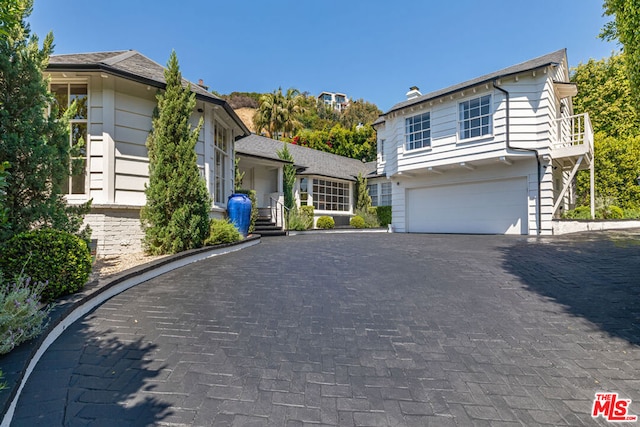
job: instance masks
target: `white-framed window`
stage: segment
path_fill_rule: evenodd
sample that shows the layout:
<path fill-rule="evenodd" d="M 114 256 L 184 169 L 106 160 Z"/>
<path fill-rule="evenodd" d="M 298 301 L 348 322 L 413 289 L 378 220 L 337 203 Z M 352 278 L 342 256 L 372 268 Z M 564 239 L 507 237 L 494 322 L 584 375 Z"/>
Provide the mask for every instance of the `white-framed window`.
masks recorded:
<path fill-rule="evenodd" d="M 379 154 L 380 162 L 383 163 L 386 161 L 385 152 L 385 140 L 380 138 L 378 146 L 378 150 Z"/>
<path fill-rule="evenodd" d="M 390 182 L 382 182 L 380 185 L 380 202 L 379 206 L 391 206 L 392 202 L 392 194 L 391 196 L 392 188 L 392 183 Z"/>
<path fill-rule="evenodd" d="M 405 149 L 408 151 L 423 148 L 430 147 L 431 143 L 430 112 L 426 112 L 421 114 L 414 116 L 405 119 Z"/>
<path fill-rule="evenodd" d="M 342 182 L 323 179 L 319 179 L 313 178 L 313 205 L 315 210 L 338 211 L 350 211 L 350 184 L 346 182 Z"/>
<path fill-rule="evenodd" d="M 86 194 L 88 190 L 87 180 L 88 148 L 88 85 L 85 83 L 57 83 L 50 84 L 50 91 L 54 97 L 54 101 L 58 110 L 58 118 L 61 118 L 75 101 L 76 109 L 75 114 L 69 119 L 69 143 L 71 148 L 70 171 L 70 175 L 66 183 L 66 194 Z"/>
<path fill-rule="evenodd" d="M 375 182 L 374 184 L 367 184 L 367 190 L 369 195 L 371 199 L 371 205 L 374 206 L 378 206 L 378 186 Z"/>
<path fill-rule="evenodd" d="M 479 137 L 492 134 L 491 103 L 491 94 L 467 100 L 459 103 L 459 132 L 461 140 Z"/>
<path fill-rule="evenodd" d="M 226 204 L 227 165 L 229 158 L 229 150 L 230 146 L 229 141 L 229 131 L 218 122 L 215 123 L 214 144 L 215 161 L 214 172 L 214 202 L 220 204 Z"/>

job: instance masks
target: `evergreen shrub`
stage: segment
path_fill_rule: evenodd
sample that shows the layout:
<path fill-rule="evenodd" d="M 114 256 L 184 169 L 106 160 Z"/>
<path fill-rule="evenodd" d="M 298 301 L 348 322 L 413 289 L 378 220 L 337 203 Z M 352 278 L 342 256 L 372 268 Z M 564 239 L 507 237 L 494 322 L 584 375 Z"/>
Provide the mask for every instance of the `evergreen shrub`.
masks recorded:
<path fill-rule="evenodd" d="M 242 237 L 238 229 L 227 219 L 211 219 L 210 222 L 209 236 L 205 241 L 206 246 L 229 243 L 240 241 Z"/>
<path fill-rule="evenodd" d="M 391 206 L 379 206 L 377 207 L 376 208 L 376 215 L 377 215 L 380 226 L 385 227 L 392 223 L 392 210 Z"/>
<path fill-rule="evenodd" d="M 85 241 L 79 237 L 64 231 L 49 229 L 42 229 L 24 232 L 14 236 L 6 242 L 0 250 L 0 267 L 5 277 L 12 279 L 24 275 L 31 278 L 31 283 L 48 282 L 42 291 L 41 297 L 43 302 L 49 302 L 62 296 L 74 293 L 83 288 L 91 272 L 92 262 L 90 251 Z"/>
<path fill-rule="evenodd" d="M 365 222 L 363 218 L 361 216 L 357 215 L 350 219 L 350 224 L 352 227 L 360 229 L 365 228 Z"/>
<path fill-rule="evenodd" d="M 576 208 L 565 212 L 564 212 L 562 216 L 563 219 L 591 219 L 590 206 L 580 206 Z"/>
<path fill-rule="evenodd" d="M 596 218 L 601 219 L 621 219 L 625 216 L 623 210 L 619 207 L 614 205 L 610 205 L 600 209 L 596 211 Z"/>
<path fill-rule="evenodd" d="M 329 216 L 323 216 L 319 217 L 316 223 L 316 227 L 320 229 L 333 229 L 335 226 L 335 222 L 333 218 Z"/>

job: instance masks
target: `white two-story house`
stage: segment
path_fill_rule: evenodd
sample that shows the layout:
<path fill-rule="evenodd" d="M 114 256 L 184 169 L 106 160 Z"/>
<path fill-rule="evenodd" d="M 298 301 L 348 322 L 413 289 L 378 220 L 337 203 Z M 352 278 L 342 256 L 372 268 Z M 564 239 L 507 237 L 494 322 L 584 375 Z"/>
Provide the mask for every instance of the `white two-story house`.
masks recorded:
<path fill-rule="evenodd" d="M 573 207 L 574 199 L 573 185 L 575 173 L 582 169 L 591 169 L 591 198 L 593 207 L 593 136 L 588 115 L 573 115 L 572 97 L 577 94 L 577 87 L 570 82 L 566 53 L 564 49 L 450 87 L 423 95 L 413 86 L 407 94 L 407 99 L 395 105 L 374 123 L 378 137 L 377 173 L 391 182 L 393 227 L 398 232 L 515 234 L 534 235 L 552 234 L 554 221 L 565 210 Z"/>
<path fill-rule="evenodd" d="M 153 112 L 157 105 L 156 94 L 165 87 L 164 67 L 135 51 L 125 51 L 56 55 L 51 57 L 44 77 L 49 79 L 50 90 L 62 111 L 75 100 L 78 112 L 70 120 L 70 144 L 80 147 L 80 155 L 73 159 L 73 174 L 68 183 L 66 199 L 70 204 L 92 200 L 92 209 L 85 219 L 93 230 L 92 237 L 96 242 L 98 254 L 103 255 L 141 251 L 142 232 L 139 219 L 140 209 L 145 203 L 145 185 L 148 181 L 149 160 L 145 143 L 151 130 Z M 191 121 L 194 128 L 202 117 L 203 125 L 196 147 L 198 165 L 212 197 L 211 216 L 225 216 L 228 196 L 234 191 L 234 143 L 237 138 L 251 133 L 227 103 L 200 86 L 190 83 L 191 90 L 196 94 L 197 103 Z"/>

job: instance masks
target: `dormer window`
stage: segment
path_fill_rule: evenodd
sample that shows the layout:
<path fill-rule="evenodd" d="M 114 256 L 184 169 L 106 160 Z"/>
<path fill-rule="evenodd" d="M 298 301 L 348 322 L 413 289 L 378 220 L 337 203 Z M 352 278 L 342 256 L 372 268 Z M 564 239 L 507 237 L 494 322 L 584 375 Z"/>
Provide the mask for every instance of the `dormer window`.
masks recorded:
<path fill-rule="evenodd" d="M 475 98 L 459 103 L 459 134 L 461 140 L 479 137 L 492 134 L 491 103 L 491 95 L 486 95 L 481 97 Z"/>
<path fill-rule="evenodd" d="M 431 143 L 430 112 L 421 114 L 405 119 L 405 149 L 408 151 L 430 147 Z"/>

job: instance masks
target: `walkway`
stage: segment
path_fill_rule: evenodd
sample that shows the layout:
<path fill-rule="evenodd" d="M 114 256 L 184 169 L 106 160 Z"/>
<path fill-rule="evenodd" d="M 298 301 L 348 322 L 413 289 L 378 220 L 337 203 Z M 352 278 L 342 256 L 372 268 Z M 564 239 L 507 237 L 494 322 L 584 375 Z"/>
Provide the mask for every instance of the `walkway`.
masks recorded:
<path fill-rule="evenodd" d="M 235 426 L 370 425 L 608 425 L 601 417 L 594 421 L 590 414 L 595 391 L 607 390 L 633 401 L 629 412 L 640 416 L 640 238 L 622 233 L 605 233 L 538 240 L 518 237 L 384 234 L 327 234 L 265 239 L 258 245 L 239 252 L 206 260 L 174 271 L 118 295 L 69 328 L 49 349 L 25 387 L 14 418 L 14 426 L 53 425 L 231 425 Z"/>

